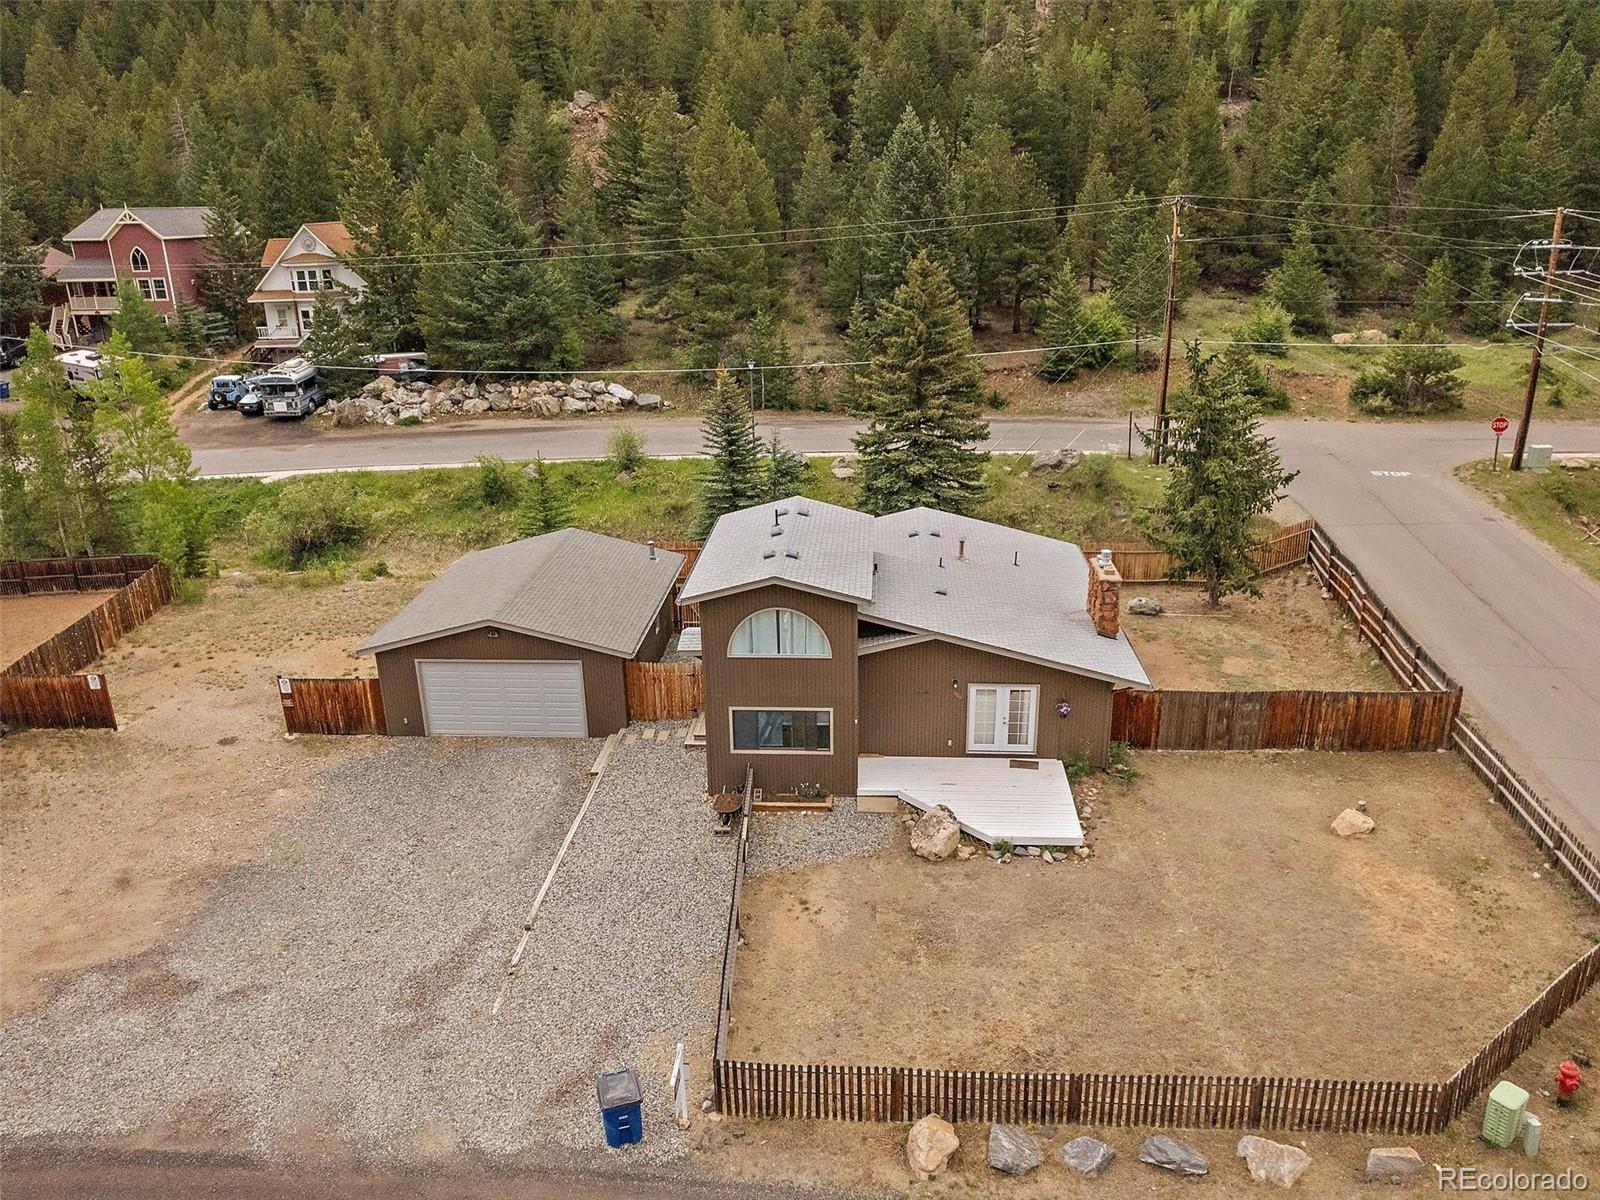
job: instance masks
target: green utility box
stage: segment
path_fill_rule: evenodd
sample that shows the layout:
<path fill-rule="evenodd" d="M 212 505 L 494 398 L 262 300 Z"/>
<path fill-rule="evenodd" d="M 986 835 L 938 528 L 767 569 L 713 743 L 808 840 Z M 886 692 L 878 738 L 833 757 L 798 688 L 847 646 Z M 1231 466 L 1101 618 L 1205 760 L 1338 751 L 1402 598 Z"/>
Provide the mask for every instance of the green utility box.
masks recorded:
<path fill-rule="evenodd" d="M 1520 1135 L 1529 1098 L 1528 1092 L 1508 1081 L 1500 1081 L 1491 1092 L 1487 1104 L 1481 1137 L 1489 1144 L 1501 1148 L 1509 1147 Z"/>

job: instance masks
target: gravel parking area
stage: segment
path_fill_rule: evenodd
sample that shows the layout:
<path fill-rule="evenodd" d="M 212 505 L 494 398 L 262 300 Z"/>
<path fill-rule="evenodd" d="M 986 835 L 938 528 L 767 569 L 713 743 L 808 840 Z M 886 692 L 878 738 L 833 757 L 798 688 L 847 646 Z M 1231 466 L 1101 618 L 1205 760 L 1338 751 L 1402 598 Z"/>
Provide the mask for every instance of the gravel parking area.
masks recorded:
<path fill-rule="evenodd" d="M 857 811 L 854 800 L 843 800 L 829 813 L 783 812 L 757 813 L 751 833 L 747 875 L 773 874 L 849 859 L 869 856 L 891 845 L 900 823 L 895 814 L 866 813 Z"/>
<path fill-rule="evenodd" d="M 448 1166 L 472 1163 L 604 1167 L 588 1151 L 604 1146 L 592 1088 L 596 1070 L 634 1064 L 647 1093 L 646 1143 L 618 1156 L 630 1165 L 669 1161 L 687 1152 L 671 1122 L 663 1084 L 676 1039 L 687 1039 L 696 1106 L 706 1080 L 731 844 L 712 837 L 700 801 L 703 760 L 682 750 L 681 740 L 620 744 L 540 916 L 524 967 L 497 1018 L 490 1010 L 529 904 L 588 787 L 598 741 L 394 740 L 338 759 L 303 812 L 281 826 L 257 861 L 232 870 L 194 921 L 170 943 L 70 979 L 49 1002 L 4 1027 L 0 1143 L 9 1149 L 79 1145 Z"/>

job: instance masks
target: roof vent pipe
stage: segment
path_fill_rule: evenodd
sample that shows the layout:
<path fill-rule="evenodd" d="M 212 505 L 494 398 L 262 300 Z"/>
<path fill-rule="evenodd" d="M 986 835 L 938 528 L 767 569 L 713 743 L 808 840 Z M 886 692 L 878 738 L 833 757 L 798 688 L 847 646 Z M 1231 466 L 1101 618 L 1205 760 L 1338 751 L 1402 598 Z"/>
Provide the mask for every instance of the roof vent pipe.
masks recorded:
<path fill-rule="evenodd" d="M 965 538 L 958 541 L 958 560 L 965 560 Z"/>
<path fill-rule="evenodd" d="M 1014 551 L 1013 567 L 1015 567 L 1020 565 L 1019 561 L 1020 551 Z"/>
<path fill-rule="evenodd" d="M 646 542 L 649 560 L 653 561 L 657 560 L 656 545 L 655 539 L 651 539 Z"/>
<path fill-rule="evenodd" d="M 1098 554 L 1098 565 L 1102 567 L 1109 567 L 1113 565 L 1113 556 L 1110 548 L 1102 548 Z"/>

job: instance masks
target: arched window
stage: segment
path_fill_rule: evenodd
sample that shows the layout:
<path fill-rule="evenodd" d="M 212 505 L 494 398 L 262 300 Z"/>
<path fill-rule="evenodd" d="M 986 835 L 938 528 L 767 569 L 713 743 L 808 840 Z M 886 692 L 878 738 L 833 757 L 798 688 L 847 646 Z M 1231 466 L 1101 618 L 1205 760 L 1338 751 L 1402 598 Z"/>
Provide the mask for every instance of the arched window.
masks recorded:
<path fill-rule="evenodd" d="M 800 612 L 783 608 L 761 610 L 746 618 L 735 630 L 730 638 L 728 653 L 729 657 L 756 657 L 789 656 L 831 658 L 831 646 L 825 633 L 811 618 Z"/>
<path fill-rule="evenodd" d="M 130 256 L 131 269 L 136 272 L 147 272 L 150 268 L 149 260 L 144 250 L 139 247 L 133 247 Z"/>

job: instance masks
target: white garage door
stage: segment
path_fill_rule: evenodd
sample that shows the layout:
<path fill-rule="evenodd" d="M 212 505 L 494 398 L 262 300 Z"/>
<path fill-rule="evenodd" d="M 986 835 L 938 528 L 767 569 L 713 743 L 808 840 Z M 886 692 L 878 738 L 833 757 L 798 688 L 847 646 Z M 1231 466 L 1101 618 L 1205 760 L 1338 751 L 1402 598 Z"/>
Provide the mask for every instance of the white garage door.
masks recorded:
<path fill-rule="evenodd" d="M 438 660 L 417 662 L 426 730 L 429 734 L 582 737 L 587 734 L 581 663 L 574 661 L 543 662 Z"/>

